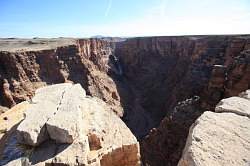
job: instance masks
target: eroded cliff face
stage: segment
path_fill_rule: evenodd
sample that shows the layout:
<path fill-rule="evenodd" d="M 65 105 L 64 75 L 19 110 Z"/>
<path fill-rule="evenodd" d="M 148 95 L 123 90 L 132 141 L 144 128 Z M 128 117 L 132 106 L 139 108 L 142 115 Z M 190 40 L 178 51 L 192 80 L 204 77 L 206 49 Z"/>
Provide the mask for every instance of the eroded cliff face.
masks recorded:
<path fill-rule="evenodd" d="M 195 37 L 170 37 L 138 38 L 129 40 L 117 47 L 116 53 L 120 57 L 124 70 L 124 74 L 129 83 L 136 95 L 133 100 L 137 101 L 129 112 L 125 118 L 129 127 L 137 134 L 139 123 L 133 119 L 134 115 L 142 110 L 139 114 L 146 113 L 150 119 L 140 116 L 142 122 L 148 121 L 148 126 L 144 127 L 144 133 L 139 131 L 139 138 L 150 129 L 158 125 L 162 118 L 166 116 L 157 129 L 153 129 L 141 142 L 141 151 L 144 163 L 151 165 L 176 165 L 181 155 L 181 152 L 184 147 L 184 143 L 188 133 L 189 126 L 206 110 L 214 110 L 215 105 L 223 98 L 235 95 L 249 88 L 250 84 L 250 70 L 249 51 L 250 41 L 248 36 L 200 36 Z M 181 103 L 185 103 L 187 98 L 192 98 L 198 96 L 198 104 L 182 105 Z M 140 109 L 136 110 L 137 104 L 140 104 Z"/>
<path fill-rule="evenodd" d="M 29 50 L 22 50 L 0 51 L 0 82 L 2 90 L 0 95 L 1 97 L 1 105 L 10 107 L 22 101 L 30 99 L 33 95 L 35 90 L 39 87 L 52 84 L 68 82 L 80 83 L 86 90 L 87 94 L 98 97 L 102 99 L 109 104 L 113 106 L 114 111 L 122 117 L 123 112 L 120 106 L 119 98 L 114 81 L 107 75 L 107 71 L 109 71 L 109 57 L 112 53 L 113 48 L 112 43 L 101 40 L 93 39 L 80 39 L 75 41 L 69 45 L 65 45 L 63 46 L 59 45 L 51 48 L 47 48 L 39 50 L 33 50 L 32 48 Z"/>
<path fill-rule="evenodd" d="M 143 38 L 137 38 L 118 44 L 116 54 L 120 57 L 124 70 L 124 74 L 136 90 L 141 94 L 140 103 L 144 109 L 151 114 L 151 117 L 156 120 L 163 117 L 175 106 L 177 102 L 181 101 L 196 95 L 202 97 L 202 104 L 204 108 L 209 109 L 215 106 L 220 99 L 224 97 L 235 95 L 248 88 L 250 80 L 249 76 L 249 53 L 250 41 L 248 36 L 198 36 L 196 37 L 165 37 Z"/>
<path fill-rule="evenodd" d="M 68 44 L 54 46 L 48 49 L 33 50 L 5 51 L 0 52 L 0 79 L 3 90 L 1 94 L 1 104 L 10 107 L 21 101 L 29 99 L 36 88 L 46 85 L 65 82 L 80 83 L 89 95 L 98 97 L 105 101 L 123 120 L 131 130 L 135 136 L 141 140 L 141 153 L 144 164 L 155 165 L 176 165 L 181 156 L 181 152 L 184 147 L 190 125 L 206 110 L 214 110 L 215 105 L 223 98 L 235 95 L 250 88 L 250 36 L 244 35 L 240 36 L 201 36 L 133 38 L 120 42 L 116 42 L 94 39 L 75 39 Z"/>
<path fill-rule="evenodd" d="M 140 166 L 140 161 L 139 144 L 135 137 L 124 123 L 110 108 L 105 102 L 95 97 L 86 96 L 85 90 L 78 84 L 63 83 L 65 84 L 57 84 L 40 88 L 36 90 L 35 95 L 30 102 L 23 102 L 15 106 L 10 110 L 10 114 L 3 114 L 3 116 L 10 119 L 9 121 L 0 119 L 1 127 L 6 126 L 5 134 L 0 135 L 1 144 L 0 151 L 0 165 L 13 166 L 52 166 L 56 165 L 73 166 L 81 165 L 82 166 Z"/>

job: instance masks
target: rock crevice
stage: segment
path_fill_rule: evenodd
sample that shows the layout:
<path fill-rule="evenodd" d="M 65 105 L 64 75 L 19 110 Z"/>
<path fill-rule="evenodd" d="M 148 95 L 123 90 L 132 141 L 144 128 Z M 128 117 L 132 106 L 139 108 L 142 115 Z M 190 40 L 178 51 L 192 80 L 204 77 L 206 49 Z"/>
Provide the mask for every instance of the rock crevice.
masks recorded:
<path fill-rule="evenodd" d="M 87 96 L 83 88 L 78 84 L 74 85 L 68 83 L 44 87 L 37 90 L 28 108 L 25 112 L 26 115 L 24 119 L 19 125 L 14 133 L 18 136 L 16 146 L 20 144 L 27 148 L 27 144 L 32 149 L 22 149 L 18 154 L 21 156 L 12 156 L 12 159 L 19 158 L 17 161 L 10 162 L 9 165 L 16 163 L 21 162 L 25 159 L 27 166 L 31 165 L 44 166 L 60 164 L 65 165 L 88 165 L 117 166 L 121 164 L 125 166 L 140 166 L 140 159 L 139 144 L 136 139 L 127 127 L 115 113 L 111 110 L 109 106 L 99 99 Z M 3 154 L 7 156 L 12 154 Z"/>

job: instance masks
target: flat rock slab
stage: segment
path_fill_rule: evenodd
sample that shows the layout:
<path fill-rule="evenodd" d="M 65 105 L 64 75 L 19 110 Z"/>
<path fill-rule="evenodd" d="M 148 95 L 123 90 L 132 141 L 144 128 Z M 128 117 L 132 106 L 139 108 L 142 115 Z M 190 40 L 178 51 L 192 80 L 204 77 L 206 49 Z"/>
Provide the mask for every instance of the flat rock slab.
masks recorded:
<path fill-rule="evenodd" d="M 215 112 L 231 112 L 239 115 L 246 116 L 250 117 L 250 100 L 244 98 L 238 97 L 232 97 L 228 98 L 221 100 L 217 106 L 216 105 Z"/>
<path fill-rule="evenodd" d="M 47 128 L 50 138 L 54 140 L 58 143 L 74 143 L 72 142 L 84 132 L 80 131 L 85 127 L 87 127 L 82 124 L 84 124 L 83 115 L 81 109 L 81 104 L 82 100 L 86 97 L 86 93 L 84 89 L 82 88 L 80 84 L 75 84 L 77 85 L 74 85 L 66 91 L 65 92 L 62 99 L 57 111 L 46 123 Z"/>
<path fill-rule="evenodd" d="M 24 144 L 35 146 L 39 145 L 39 144 L 48 139 L 48 135 L 46 131 L 45 125 L 48 120 L 52 117 L 57 110 L 62 98 L 64 93 L 68 88 L 72 87 L 72 84 L 56 84 L 58 85 L 54 85 L 38 89 L 29 107 L 26 111 L 25 114 L 25 118 L 18 127 L 17 130 L 17 134 L 18 142 Z"/>
<path fill-rule="evenodd" d="M 216 165 L 225 166 L 245 166 L 250 165 L 250 119 L 245 116 L 240 116 L 234 113 L 223 113 L 205 112 L 190 128 L 189 134 L 183 154 L 178 166 L 218 166 Z"/>
<path fill-rule="evenodd" d="M 123 122 L 112 110 L 106 103 L 99 99 L 94 97 L 86 96 L 85 90 L 78 84 L 74 85 L 70 84 L 60 84 L 51 86 L 37 90 L 35 96 L 26 112 L 26 116 L 17 129 L 19 143 L 35 146 L 30 150 L 24 151 L 24 154 L 31 154 L 27 157 L 28 165 L 40 166 L 59 165 L 82 165 L 95 166 L 99 165 L 106 166 L 119 166 L 117 165 L 140 166 L 140 161 L 139 144 L 134 136 Z"/>

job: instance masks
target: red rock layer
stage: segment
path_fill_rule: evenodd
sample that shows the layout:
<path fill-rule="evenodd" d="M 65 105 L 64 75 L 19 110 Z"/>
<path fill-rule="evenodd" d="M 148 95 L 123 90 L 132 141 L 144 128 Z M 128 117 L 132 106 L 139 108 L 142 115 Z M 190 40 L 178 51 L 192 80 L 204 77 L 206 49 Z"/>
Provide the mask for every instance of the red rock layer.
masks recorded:
<path fill-rule="evenodd" d="M 35 51 L 28 51 L 8 52 L 4 51 L 0 52 L 0 83 L 2 90 L 1 89 L 0 100 L 1 104 L 10 107 L 24 100 L 29 99 L 37 88 L 48 84 L 52 84 L 68 82 L 80 83 L 87 91 L 88 95 L 96 96 L 102 99 L 112 106 L 115 112 L 122 116 L 123 112 L 120 106 L 119 98 L 114 81 L 106 74 L 109 69 L 108 63 L 109 57 L 112 53 L 112 43 L 101 40 L 93 39 L 82 39 L 77 41 L 77 43 L 73 45 L 64 46 L 54 49 Z"/>
<path fill-rule="evenodd" d="M 96 96 L 102 99 L 111 106 L 116 113 L 120 115 L 135 135 L 142 140 L 141 152 L 145 163 L 152 165 L 174 165 L 178 162 L 188 131 L 189 125 L 205 110 L 213 110 L 214 106 L 223 98 L 235 95 L 250 88 L 250 36 L 243 35 L 241 36 L 202 36 L 134 38 L 121 42 L 113 42 L 95 39 L 80 39 L 74 44 L 53 49 L 36 51 L 0 52 L 0 83 L 1 87 L 0 100 L 1 104 L 10 107 L 19 102 L 30 98 L 38 87 L 50 84 L 69 82 L 80 83 L 89 95 Z M 200 96 L 199 103 L 194 112 L 188 112 L 186 117 L 184 112 L 186 108 L 176 110 L 175 106 L 180 102 L 194 96 Z M 149 131 L 154 127 L 160 125 L 159 128 Z M 161 125 L 160 121 L 165 117 Z M 150 132 L 144 140 L 143 139 Z"/>

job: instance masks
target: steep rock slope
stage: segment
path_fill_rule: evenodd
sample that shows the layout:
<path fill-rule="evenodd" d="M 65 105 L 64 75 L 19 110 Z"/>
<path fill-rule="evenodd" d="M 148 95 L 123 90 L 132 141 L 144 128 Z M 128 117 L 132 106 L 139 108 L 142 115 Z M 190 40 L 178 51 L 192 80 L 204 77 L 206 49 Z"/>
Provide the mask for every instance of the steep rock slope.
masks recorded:
<path fill-rule="evenodd" d="M 207 110 L 214 110 L 215 105 L 223 98 L 236 95 L 250 87 L 250 51 L 250 40 L 249 36 L 187 36 L 185 37 L 160 37 L 138 38 L 130 39 L 116 45 L 116 54 L 119 58 L 123 69 L 123 78 L 131 91 L 129 99 L 124 105 L 130 105 L 125 110 L 124 120 L 131 130 L 136 134 L 138 138 L 142 138 L 141 145 L 141 149 L 142 159 L 145 164 L 153 165 L 176 165 L 181 157 L 181 152 L 184 147 L 189 128 L 202 113 Z M 158 128 L 152 129 L 157 126 L 163 117 L 165 117 Z M 122 99 L 123 93 L 119 93 Z"/>
<path fill-rule="evenodd" d="M 112 53 L 113 48 L 112 43 L 107 41 L 94 39 L 49 39 L 32 39 L 34 40 L 8 41 L 2 42 L 5 47 L 1 47 L 2 51 L 0 53 L 0 83 L 1 87 L 0 100 L 1 104 L 10 107 L 24 100 L 30 99 L 37 88 L 46 85 L 68 82 L 80 83 L 86 90 L 88 94 L 102 99 L 113 106 L 114 111 L 122 117 L 123 112 L 120 106 L 119 98 L 114 81 L 106 74 L 110 69 L 112 64 L 109 65 L 109 58 Z"/>
<path fill-rule="evenodd" d="M 158 123 L 166 114 L 170 114 L 177 102 L 182 101 L 195 95 L 200 96 L 202 107 L 207 110 L 212 109 L 222 98 L 236 95 L 242 91 L 248 89 L 250 81 L 250 58 L 250 40 L 249 36 L 188 36 L 184 37 L 158 37 L 138 38 L 130 39 L 124 42 L 117 44 L 115 53 L 120 59 L 123 69 L 124 76 L 128 81 L 131 88 L 135 93 L 132 104 L 141 106 L 136 110 L 132 110 L 138 106 L 133 106 L 129 113 L 134 112 L 143 112 L 149 113 L 152 121 Z M 128 124 L 130 124 L 129 119 L 135 115 L 131 114 L 131 117 L 128 117 Z M 133 128 L 133 123 L 129 126 Z M 134 126 L 135 130 L 138 125 Z M 147 121 L 146 117 L 143 121 Z M 151 126 L 147 128 L 153 128 Z M 150 124 L 155 125 L 155 123 Z"/>
<path fill-rule="evenodd" d="M 247 34 L 235 36 L 197 36 L 132 38 L 125 41 L 117 41 L 93 39 L 62 39 L 55 39 L 51 41 L 47 39 L 37 39 L 18 42 L 16 49 L 1 49 L 0 56 L 0 80 L 2 90 L 0 94 L 1 104 L 10 107 L 21 101 L 31 98 L 37 88 L 41 86 L 65 82 L 80 83 L 89 95 L 103 99 L 124 121 L 136 137 L 142 140 L 141 152 L 143 157 L 143 161 L 152 165 L 176 165 L 181 156 L 181 152 L 184 147 L 189 127 L 205 110 L 213 110 L 215 106 L 221 99 L 235 95 L 249 88 L 250 80 L 250 68 L 249 61 L 250 38 Z M 5 43 L 4 48 L 9 48 Z M 159 127 L 150 131 L 154 127 Z"/>
<path fill-rule="evenodd" d="M 39 166 L 58 165 L 90 165 L 115 166 L 122 165 L 126 166 L 140 165 L 139 144 L 131 132 L 121 120 L 104 102 L 99 99 L 88 96 L 87 97 L 83 88 L 78 84 L 74 85 L 68 83 L 64 84 L 58 84 L 38 89 L 34 97 L 26 108 L 24 120 L 20 123 L 16 129 L 9 133 L 9 138 L 5 141 L 5 145 L 2 158 L 0 164 L 6 164 L 11 166 L 20 163 L 20 165 L 35 165 Z M 16 109 L 11 111 L 19 111 L 18 107 Z M 19 105 L 20 110 L 24 110 Z M 9 116 L 10 119 L 15 116 Z M 19 120 L 23 118 L 21 116 Z"/>
<path fill-rule="evenodd" d="M 249 117 L 250 113 L 250 108 L 249 110 L 250 102 L 248 97 L 248 99 L 237 97 L 230 97 L 232 98 L 223 99 L 216 107 L 215 111 L 220 113 L 209 112 L 209 111 L 204 113 L 196 120 L 194 124 L 190 127 L 189 134 L 183 154 L 178 166 L 192 166 L 215 165 L 221 165 L 230 166 L 236 165 L 241 166 L 250 164 L 250 121 Z"/>

